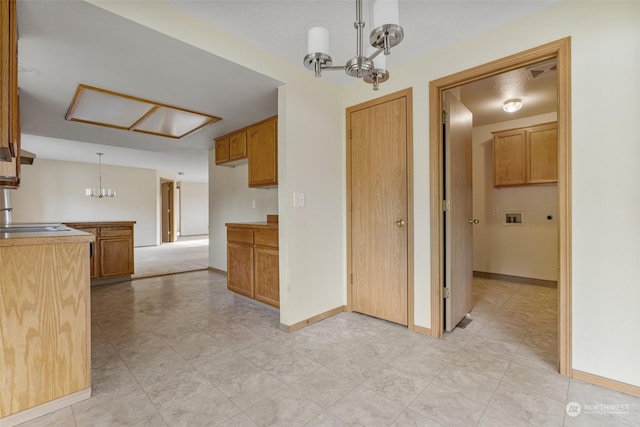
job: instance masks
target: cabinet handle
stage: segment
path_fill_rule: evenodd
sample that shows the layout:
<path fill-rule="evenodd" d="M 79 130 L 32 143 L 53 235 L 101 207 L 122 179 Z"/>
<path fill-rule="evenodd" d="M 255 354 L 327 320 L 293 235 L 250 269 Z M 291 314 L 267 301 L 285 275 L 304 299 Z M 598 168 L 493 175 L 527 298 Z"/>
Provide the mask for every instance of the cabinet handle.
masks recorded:
<path fill-rule="evenodd" d="M 477 219 L 470 218 L 469 221 L 470 224 L 479 224 L 479 220 Z"/>

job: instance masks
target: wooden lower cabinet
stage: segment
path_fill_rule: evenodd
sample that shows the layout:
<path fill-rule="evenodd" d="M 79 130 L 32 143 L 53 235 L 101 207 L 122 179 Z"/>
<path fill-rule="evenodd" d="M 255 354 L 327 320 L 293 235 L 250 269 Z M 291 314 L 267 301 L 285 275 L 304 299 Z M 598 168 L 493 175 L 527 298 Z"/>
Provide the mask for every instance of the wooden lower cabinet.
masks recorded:
<path fill-rule="evenodd" d="M 254 250 L 252 245 L 241 244 L 228 242 L 227 247 L 228 266 L 227 270 L 227 285 L 228 289 L 246 296 L 252 298 L 254 297 L 253 282 L 253 260 Z"/>
<path fill-rule="evenodd" d="M 263 302 L 279 308 L 279 255 L 278 250 L 261 248 L 254 248 L 254 298 L 259 301 Z"/>
<path fill-rule="evenodd" d="M 15 425 L 90 397 L 91 389 L 91 347 L 90 330 L 89 249 L 92 236 L 71 231 L 59 237 L 42 237 L 11 239 L 0 239 L 0 300 L 2 304 L 0 315 L 0 426 Z"/>
<path fill-rule="evenodd" d="M 90 233 L 94 235 L 96 239 L 93 249 L 93 254 L 91 260 L 91 279 L 104 279 L 120 277 L 128 277 L 134 273 L 134 221 L 121 221 L 119 222 L 94 222 L 64 223 L 69 227 Z"/>
<path fill-rule="evenodd" d="M 227 224 L 227 286 L 230 290 L 270 305 L 279 308 L 279 271 L 278 230 L 277 225 L 269 224 Z"/>

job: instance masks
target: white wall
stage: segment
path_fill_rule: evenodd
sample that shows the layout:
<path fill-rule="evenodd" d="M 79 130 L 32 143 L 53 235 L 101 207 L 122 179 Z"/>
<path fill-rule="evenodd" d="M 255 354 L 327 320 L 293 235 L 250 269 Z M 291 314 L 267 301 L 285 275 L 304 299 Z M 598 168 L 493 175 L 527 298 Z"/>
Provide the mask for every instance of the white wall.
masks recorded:
<path fill-rule="evenodd" d="M 209 233 L 209 217 L 208 210 L 209 188 L 208 183 L 180 182 L 180 197 L 179 204 L 181 236 L 203 235 Z"/>
<path fill-rule="evenodd" d="M 223 271 L 227 270 L 226 257 L 226 230 L 225 223 L 232 222 L 251 222 L 266 221 L 266 214 L 278 214 L 278 188 L 267 189 L 249 188 L 247 163 L 232 167 L 215 165 L 215 150 L 210 150 L 209 155 L 209 212 L 208 216 L 209 228 L 209 266 Z M 255 199 L 256 208 L 252 208 L 252 203 Z"/>
<path fill-rule="evenodd" d="M 429 233 L 428 82 L 478 65 L 571 35 L 572 39 L 572 192 L 573 368 L 640 386 L 640 370 L 636 369 L 640 354 L 640 342 L 635 331 L 640 327 L 640 312 L 636 306 L 640 298 L 640 271 L 635 267 L 640 256 L 640 226 L 636 216 L 640 208 L 640 169 L 636 165 L 640 155 L 640 120 L 640 98 L 636 79 L 640 69 L 640 24 L 640 2 L 563 2 L 530 16 L 394 69 L 391 56 L 391 77 L 377 93 L 359 81 L 347 88 L 336 88 L 316 80 L 300 66 L 294 67 L 162 4 L 90 0 L 91 3 L 286 83 L 279 91 L 280 254 L 281 282 L 281 322 L 291 324 L 345 300 L 345 238 L 344 167 L 345 133 L 344 108 L 408 87 L 413 87 L 414 195 L 415 323 L 430 328 Z M 298 187 L 307 194 L 309 205 L 295 211 L 287 201 Z M 428 37 L 428 28 L 421 34 L 406 37 Z"/>
<path fill-rule="evenodd" d="M 85 196 L 85 188 L 89 186 L 98 187 L 98 166 L 93 164 L 40 159 L 36 158 L 33 165 L 21 167 L 22 175 L 20 189 L 11 191 L 11 203 L 13 207 L 13 222 L 128 221 L 136 221 L 134 228 L 134 246 L 156 245 L 157 236 L 156 207 L 157 191 L 156 170 L 102 165 L 103 186 L 117 189 L 117 195 L 112 199 L 90 199 Z"/>
<path fill-rule="evenodd" d="M 551 184 L 494 188 L 493 183 L 493 132 L 555 121 L 557 113 L 552 113 L 518 120 L 514 120 L 473 128 L 473 206 L 474 218 L 479 219 L 479 224 L 473 226 L 473 269 L 477 271 L 556 281 L 558 276 L 558 250 L 557 185 Z M 523 212 L 525 222 L 521 225 L 505 225 L 505 216 L 506 212 Z M 552 220 L 547 220 L 548 215 L 552 216 Z"/>

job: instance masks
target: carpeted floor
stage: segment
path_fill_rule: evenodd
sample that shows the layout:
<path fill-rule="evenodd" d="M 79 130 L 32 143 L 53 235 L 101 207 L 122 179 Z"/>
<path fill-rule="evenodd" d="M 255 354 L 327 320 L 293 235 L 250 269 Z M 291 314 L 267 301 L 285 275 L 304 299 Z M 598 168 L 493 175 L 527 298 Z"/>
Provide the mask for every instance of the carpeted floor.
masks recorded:
<path fill-rule="evenodd" d="M 131 277 L 135 279 L 175 273 L 205 269 L 208 268 L 208 236 L 203 235 L 199 236 L 189 236 L 179 238 L 177 242 L 165 243 L 159 246 L 139 247 L 134 249 L 135 265 L 135 272 Z"/>

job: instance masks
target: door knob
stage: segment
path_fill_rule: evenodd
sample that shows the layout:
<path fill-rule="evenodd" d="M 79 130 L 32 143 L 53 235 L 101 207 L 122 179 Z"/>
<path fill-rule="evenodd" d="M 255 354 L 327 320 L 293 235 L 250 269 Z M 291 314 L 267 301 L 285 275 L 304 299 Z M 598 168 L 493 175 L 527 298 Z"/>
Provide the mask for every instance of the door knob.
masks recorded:
<path fill-rule="evenodd" d="M 469 221 L 470 224 L 479 224 L 479 220 L 477 219 L 470 218 Z"/>
<path fill-rule="evenodd" d="M 406 222 L 402 219 L 398 219 L 396 222 L 396 225 L 399 227 L 404 227 L 405 223 Z"/>

